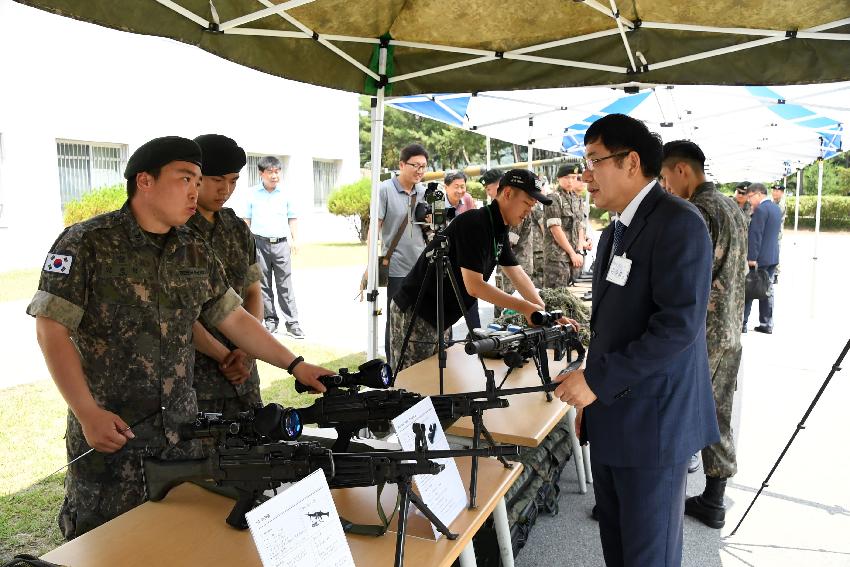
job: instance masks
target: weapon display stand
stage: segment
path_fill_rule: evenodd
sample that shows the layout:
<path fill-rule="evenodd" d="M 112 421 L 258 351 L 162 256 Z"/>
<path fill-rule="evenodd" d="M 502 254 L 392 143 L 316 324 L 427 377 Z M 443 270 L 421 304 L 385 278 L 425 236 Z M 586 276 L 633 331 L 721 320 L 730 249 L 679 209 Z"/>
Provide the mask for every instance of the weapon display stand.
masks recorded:
<path fill-rule="evenodd" d="M 434 237 L 435 247 L 425 254 L 429 261 L 425 276 L 419 290 L 406 330 L 399 356 L 393 375 L 393 385 L 402 367 L 414 324 L 418 317 L 417 313 L 422 301 L 426 284 L 430 274 L 434 274 L 436 278 L 436 338 L 439 372 L 439 393 L 444 394 L 444 371 L 446 367 L 446 346 L 466 341 L 466 339 L 446 342 L 444 330 L 444 278 L 448 276 L 455 298 L 462 313 L 470 336 L 472 332 L 472 325 L 462 299 L 459 285 L 452 269 L 451 261 L 447 256 L 449 245 L 449 238 L 438 232 Z M 486 366 L 481 358 L 482 366 L 486 372 Z"/>

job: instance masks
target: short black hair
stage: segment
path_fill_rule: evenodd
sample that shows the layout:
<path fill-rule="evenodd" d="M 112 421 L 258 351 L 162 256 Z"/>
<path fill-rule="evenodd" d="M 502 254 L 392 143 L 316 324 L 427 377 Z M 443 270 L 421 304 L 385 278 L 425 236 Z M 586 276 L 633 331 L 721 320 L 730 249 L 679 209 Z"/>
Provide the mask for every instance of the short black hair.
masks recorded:
<path fill-rule="evenodd" d="M 676 140 L 664 144 L 662 154 L 662 164 L 672 165 L 679 162 L 684 162 L 691 166 L 697 172 L 704 173 L 705 156 L 699 146 L 693 142 L 688 140 Z"/>
<path fill-rule="evenodd" d="M 273 168 L 282 169 L 283 165 L 281 161 L 278 157 L 274 156 L 264 156 L 258 160 L 258 168 L 260 172 Z"/>
<path fill-rule="evenodd" d="M 132 200 L 132 199 L 136 193 L 137 189 L 136 179 L 137 175 L 133 175 L 130 179 L 127 179 L 126 190 L 127 188 L 127 197 L 128 201 Z M 145 172 L 152 176 L 155 180 L 159 178 L 161 171 L 162 167 L 158 167 Z"/>
<path fill-rule="evenodd" d="M 424 156 L 426 160 L 429 160 L 429 155 L 426 149 L 422 145 L 417 143 L 413 143 L 406 146 L 401 150 L 399 158 L 401 162 L 407 162 L 411 157 L 418 156 Z"/>
<path fill-rule="evenodd" d="M 640 157 L 642 173 L 648 178 L 657 178 L 660 173 L 662 158 L 662 145 L 660 136 L 656 133 L 650 132 L 646 125 L 641 121 L 623 114 L 609 114 L 590 125 L 585 134 L 584 144 L 600 142 L 613 152 L 627 151 L 635 151 Z M 620 164 L 623 158 L 616 158 Z"/>
<path fill-rule="evenodd" d="M 457 179 L 463 179 L 464 183 L 467 181 L 467 177 L 463 172 L 459 171 L 447 173 L 444 180 L 444 184 L 447 186 Z"/>
<path fill-rule="evenodd" d="M 761 183 L 751 183 L 747 188 L 747 194 L 756 193 L 760 193 L 766 195 L 767 191 L 766 187 Z"/>

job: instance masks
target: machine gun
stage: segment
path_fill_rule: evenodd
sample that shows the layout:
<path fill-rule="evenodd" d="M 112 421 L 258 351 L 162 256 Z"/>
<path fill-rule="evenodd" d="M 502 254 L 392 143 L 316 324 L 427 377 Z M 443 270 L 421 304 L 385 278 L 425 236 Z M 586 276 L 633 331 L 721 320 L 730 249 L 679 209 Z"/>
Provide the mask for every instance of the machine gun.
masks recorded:
<path fill-rule="evenodd" d="M 470 355 L 475 354 L 481 355 L 492 354 L 502 357 L 509 369 L 505 379 L 509 376 L 512 370 L 520 367 L 529 359 L 533 360 L 543 385 L 551 385 L 547 349 L 553 349 L 555 361 L 561 361 L 566 355 L 568 363 L 573 363 L 572 353 L 573 349 L 578 353 L 577 361 L 584 361 L 585 350 L 574 328 L 556 323 L 563 316 L 561 311 L 544 312 L 538 311 L 532 314 L 532 322 L 538 327 L 520 328 L 512 332 L 497 334 L 488 334 L 465 344 L 465 352 Z M 547 402 L 552 400 L 551 389 L 545 391 Z"/>
<path fill-rule="evenodd" d="M 334 427 L 337 432 L 337 439 L 331 449 L 336 452 L 346 452 L 355 433 L 365 427 L 372 431 L 385 432 L 390 431 L 390 421 L 415 405 L 427 396 L 403 390 L 374 390 L 362 392 L 355 385 L 347 388 L 331 388 L 309 407 L 297 409 L 303 423 L 315 423 L 320 427 Z M 483 391 L 454 394 L 430 396 L 437 415 L 445 428 L 462 417 L 471 416 L 473 425 L 472 449 L 479 449 L 481 436 L 492 446 L 496 443 L 482 421 L 485 410 L 509 407 L 509 402 L 504 396 L 536 392 L 552 392 L 558 385 L 551 382 L 538 386 L 508 389 L 496 389 L 493 370 L 486 370 L 487 389 Z M 469 491 L 471 508 L 476 507 L 477 471 L 477 457 L 473 456 Z M 579 359 L 570 366 L 577 368 L 583 359 Z M 506 467 L 512 467 L 503 457 L 500 461 Z"/>
<path fill-rule="evenodd" d="M 336 454 L 318 444 L 276 442 L 260 444 L 244 443 L 245 439 L 239 438 L 239 443 L 220 442 L 214 454 L 205 459 L 169 461 L 146 457 L 143 464 L 147 495 L 151 501 L 162 500 L 171 488 L 185 481 L 212 481 L 218 486 L 236 489 L 237 501 L 226 520 L 229 525 L 239 529 L 247 528 L 245 514 L 264 499 L 263 493 L 267 490 L 274 490 L 284 483 L 298 481 L 315 471 L 322 470 L 331 488 L 365 487 L 388 483 L 397 483 L 399 491 L 399 513 L 396 566 L 402 565 L 408 506 L 412 502 L 449 540 L 458 537 L 447 528 L 412 490 L 412 477 L 418 474 L 438 474 L 445 466 L 432 460 L 462 456 L 514 456 L 518 454 L 517 446 L 503 446 L 474 449 L 444 450 L 431 451 L 427 448 L 425 424 L 418 423 L 413 426 L 416 442 L 414 451 L 386 451 Z M 225 437 L 233 435 L 225 432 Z"/>

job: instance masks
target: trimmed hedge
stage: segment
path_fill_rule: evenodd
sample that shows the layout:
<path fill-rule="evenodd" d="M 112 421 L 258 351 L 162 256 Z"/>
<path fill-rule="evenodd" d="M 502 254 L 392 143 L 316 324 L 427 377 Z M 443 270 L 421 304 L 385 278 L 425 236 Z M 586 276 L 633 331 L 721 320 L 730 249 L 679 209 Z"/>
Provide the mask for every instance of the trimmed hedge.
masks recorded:
<path fill-rule="evenodd" d="M 327 208 L 331 214 L 347 217 L 350 219 L 361 242 L 365 242 L 368 235 L 370 220 L 371 179 L 365 177 L 356 182 L 338 187 L 329 197 Z"/>
<path fill-rule="evenodd" d="M 127 199 L 126 185 L 115 185 L 91 190 L 78 200 L 71 201 L 66 204 L 63 216 L 64 223 L 66 227 L 85 220 L 97 215 L 119 209 Z"/>
<path fill-rule="evenodd" d="M 820 228 L 826 230 L 850 230 L 850 196 L 824 195 L 822 199 Z M 804 195 L 800 197 L 799 227 L 814 228 L 817 202 L 817 195 Z M 794 225 L 795 203 L 796 197 L 790 194 L 786 199 L 786 212 L 785 227 L 791 229 Z"/>

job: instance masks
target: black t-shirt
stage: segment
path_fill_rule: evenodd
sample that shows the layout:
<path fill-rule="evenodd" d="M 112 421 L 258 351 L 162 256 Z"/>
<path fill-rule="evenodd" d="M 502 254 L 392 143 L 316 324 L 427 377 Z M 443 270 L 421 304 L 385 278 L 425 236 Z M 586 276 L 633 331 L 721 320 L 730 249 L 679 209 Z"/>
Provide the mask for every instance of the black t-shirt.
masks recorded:
<path fill-rule="evenodd" d="M 456 217 L 441 233 L 449 239 L 447 258 L 451 260 L 452 269 L 459 286 L 465 310 L 460 310 L 448 277 L 444 277 L 444 330 L 449 328 L 462 317 L 464 312 L 472 306 L 476 299 L 467 293 L 461 273 L 461 267 L 482 274 L 485 282 L 490 278 L 497 264 L 504 266 L 514 266 L 518 265 L 508 240 L 508 229 L 503 220 L 498 203 L 496 200 L 486 207 L 467 211 Z M 425 288 L 417 315 L 436 327 L 437 284 L 434 267 L 428 274 L 429 259 L 426 255 L 437 246 L 436 239 L 428 245 L 404 280 L 401 289 L 394 299 L 403 311 L 414 305 L 424 281 Z"/>

